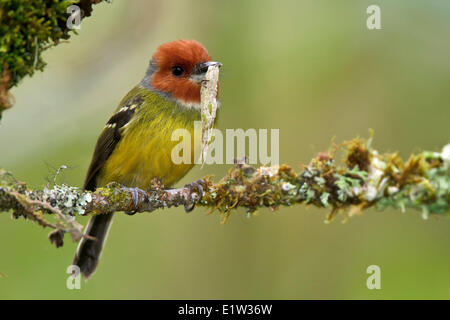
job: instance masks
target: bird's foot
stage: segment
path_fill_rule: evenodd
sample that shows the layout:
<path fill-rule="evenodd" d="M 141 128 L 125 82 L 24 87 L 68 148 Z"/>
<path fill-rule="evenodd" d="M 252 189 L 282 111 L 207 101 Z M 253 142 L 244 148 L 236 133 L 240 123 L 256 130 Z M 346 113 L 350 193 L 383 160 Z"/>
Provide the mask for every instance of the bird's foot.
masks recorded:
<path fill-rule="evenodd" d="M 191 183 L 184 186 L 189 189 L 189 198 L 191 199 L 192 203 L 186 204 L 184 206 L 186 213 L 188 213 L 192 211 L 195 207 L 196 203 L 198 203 L 202 198 L 204 194 L 204 190 L 206 187 L 206 182 L 202 179 L 201 179 Z"/>
<path fill-rule="evenodd" d="M 139 202 L 139 195 L 143 195 L 145 198 L 147 195 L 147 193 L 143 190 L 139 188 L 130 188 L 123 186 L 121 186 L 121 189 L 125 191 L 130 192 L 132 195 L 132 199 L 135 206 L 135 210 L 133 211 L 125 211 L 124 213 L 128 215 L 133 215 L 137 213 L 138 206 Z"/>

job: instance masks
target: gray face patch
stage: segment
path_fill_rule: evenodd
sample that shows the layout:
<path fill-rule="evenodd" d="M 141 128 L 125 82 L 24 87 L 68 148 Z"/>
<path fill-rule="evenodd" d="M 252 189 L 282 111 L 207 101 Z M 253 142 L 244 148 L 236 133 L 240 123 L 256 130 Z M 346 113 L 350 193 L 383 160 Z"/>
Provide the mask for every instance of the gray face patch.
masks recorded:
<path fill-rule="evenodd" d="M 156 72 L 157 68 L 157 64 L 155 60 L 153 58 L 150 62 L 145 75 L 143 79 L 141 80 L 140 85 L 143 87 L 151 90 L 154 91 L 154 89 L 151 85 L 151 81 L 150 80 L 153 74 Z"/>
<path fill-rule="evenodd" d="M 152 59 L 150 62 L 149 66 L 144 77 L 139 84 L 142 87 L 156 93 L 165 98 L 174 100 L 174 99 L 171 94 L 157 90 L 151 84 L 151 78 L 153 75 L 157 70 L 157 65 L 156 60 Z"/>

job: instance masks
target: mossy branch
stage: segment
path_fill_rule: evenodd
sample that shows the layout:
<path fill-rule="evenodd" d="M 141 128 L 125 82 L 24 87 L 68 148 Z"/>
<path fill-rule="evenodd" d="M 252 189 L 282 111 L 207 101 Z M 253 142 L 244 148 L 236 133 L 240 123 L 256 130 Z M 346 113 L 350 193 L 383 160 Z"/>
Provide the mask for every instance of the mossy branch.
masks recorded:
<path fill-rule="evenodd" d="M 81 19 L 91 15 L 92 5 L 101 2 L 101 0 L 0 0 L 0 115 L 0 119 L 2 111 L 11 107 L 14 103 L 14 98 L 9 90 L 20 82 L 26 76 L 32 76 L 36 70 L 42 71 L 46 64 L 42 57 L 42 53 L 49 48 L 57 45 L 69 39 L 72 33 L 76 33 L 75 29 L 71 30 L 66 26 L 70 15 L 66 12 L 70 5 L 78 5 L 80 9 Z"/>
<path fill-rule="evenodd" d="M 218 212 L 225 222 L 236 209 L 243 207 L 249 216 L 262 207 L 276 210 L 281 206 L 291 206 L 301 204 L 324 208 L 329 208 L 328 222 L 340 211 L 348 217 L 361 212 L 370 207 L 375 206 L 379 209 L 390 207 L 404 211 L 408 208 L 420 210 L 425 218 L 432 214 L 450 214 L 450 144 L 444 147 L 441 152 L 424 152 L 411 156 L 406 162 L 402 161 L 396 153 L 380 154 L 371 147 L 371 139 L 367 141 L 358 138 L 343 144 L 346 153 L 343 165 L 337 165 L 336 157 L 337 145 L 330 151 L 319 154 L 298 173 L 287 165 L 255 168 L 251 166 L 241 164 L 231 168 L 228 174 L 215 184 L 210 178 L 204 178 L 203 193 L 185 188 L 165 190 L 163 185 L 155 179 L 146 194 L 139 193 L 134 200 L 132 193 L 114 183 L 93 192 L 84 191 L 80 188 L 55 184 L 40 190 L 32 190 L 9 174 L 5 172 L 0 173 L 0 211 L 11 211 L 14 218 L 22 217 L 36 221 L 39 225 L 56 229 L 50 235 L 50 239 L 59 246 L 65 233 L 70 233 L 76 242 L 82 237 L 82 226 L 75 222 L 75 217 L 82 215 L 93 215 L 121 211 L 149 212 L 167 207 L 190 205 L 195 202 L 197 207 L 207 207 L 212 212 Z M 50 222 L 44 214 L 49 213 L 56 217 L 56 222 Z"/>

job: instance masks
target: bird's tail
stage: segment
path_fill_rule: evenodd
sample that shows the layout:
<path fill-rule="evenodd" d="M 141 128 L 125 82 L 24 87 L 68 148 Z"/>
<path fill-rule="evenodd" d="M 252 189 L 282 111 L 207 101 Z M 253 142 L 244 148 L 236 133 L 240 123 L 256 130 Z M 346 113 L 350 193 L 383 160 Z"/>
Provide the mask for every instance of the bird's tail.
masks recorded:
<path fill-rule="evenodd" d="M 112 220 L 113 214 L 100 214 L 92 217 L 89 222 L 85 234 L 89 237 L 84 237 L 80 242 L 73 261 L 73 265 L 77 265 L 80 269 L 82 275 L 86 279 L 94 273 L 98 264 L 101 254 Z"/>

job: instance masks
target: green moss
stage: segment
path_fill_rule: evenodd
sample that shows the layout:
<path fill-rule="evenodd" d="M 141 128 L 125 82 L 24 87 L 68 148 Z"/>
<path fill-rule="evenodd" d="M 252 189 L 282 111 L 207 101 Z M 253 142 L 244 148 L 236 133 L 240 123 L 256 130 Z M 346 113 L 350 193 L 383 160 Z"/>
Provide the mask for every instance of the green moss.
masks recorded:
<path fill-rule="evenodd" d="M 11 107 L 14 100 L 8 90 L 15 86 L 26 76 L 32 76 L 36 70 L 42 71 L 46 65 L 41 54 L 47 49 L 57 44 L 63 40 L 69 39 L 72 31 L 66 27 L 68 17 L 67 8 L 73 4 L 78 4 L 85 9 L 85 14 L 90 14 L 92 4 L 101 1 L 65 0 L 0 0 L 0 119 L 2 110 Z"/>
<path fill-rule="evenodd" d="M 68 16 L 66 12 L 68 6 L 78 1 L 62 0 L 55 0 L 51 1 L 45 0 L 0 0 L 0 63 L 0 69 L 3 73 L 5 62 L 11 72 L 10 87 L 17 85 L 22 78 L 27 75 L 31 75 L 37 70 L 42 70 L 45 65 L 41 55 L 44 50 L 50 45 L 56 43 L 61 40 L 70 38 L 69 31 L 66 27 L 66 23 Z"/>

